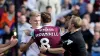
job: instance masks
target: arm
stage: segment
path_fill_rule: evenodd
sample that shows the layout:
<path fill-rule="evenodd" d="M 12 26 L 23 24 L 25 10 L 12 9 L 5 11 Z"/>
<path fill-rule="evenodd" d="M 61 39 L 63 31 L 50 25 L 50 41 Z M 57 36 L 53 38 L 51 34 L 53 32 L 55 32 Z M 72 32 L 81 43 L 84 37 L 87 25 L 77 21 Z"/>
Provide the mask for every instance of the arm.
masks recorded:
<path fill-rule="evenodd" d="M 1 48 L 0 49 L 0 53 L 2 53 L 9 49 L 17 44 L 18 40 L 16 39 L 10 38 L 12 39 L 10 44 L 8 46 Z"/>
<path fill-rule="evenodd" d="M 37 7 L 38 11 L 40 11 L 41 5 L 41 4 L 40 0 L 38 0 L 37 3 Z"/>
<path fill-rule="evenodd" d="M 54 53 L 56 54 L 60 53 L 64 53 L 66 51 L 62 48 L 52 48 L 48 49 L 49 54 L 50 53 Z"/>
<path fill-rule="evenodd" d="M 18 49 L 18 56 L 22 56 L 23 52 L 20 51 L 20 49 Z"/>
<path fill-rule="evenodd" d="M 56 0 L 55 8 L 56 12 L 56 14 L 59 14 L 61 12 L 61 8 L 60 1 Z"/>
<path fill-rule="evenodd" d="M 36 4 L 37 6 L 36 1 L 36 0 L 28 0 L 27 5 L 28 8 L 33 11 L 36 10 L 37 10 L 36 6 L 37 8 Z"/>
<path fill-rule="evenodd" d="M 29 42 L 27 43 L 22 43 L 20 46 L 20 51 L 22 52 L 26 51 L 29 47 L 29 46 L 35 41 L 31 38 Z"/>
<path fill-rule="evenodd" d="M 0 48 L 2 48 L 7 46 L 11 43 L 8 43 L 4 44 L 0 44 Z"/>
<path fill-rule="evenodd" d="M 39 56 L 47 56 L 44 54 L 40 53 Z"/>
<path fill-rule="evenodd" d="M 0 44 L 0 48 L 6 47 L 6 46 L 10 45 L 10 41 L 7 39 L 5 44 Z"/>
<path fill-rule="evenodd" d="M 30 38 L 31 36 L 30 37 L 27 37 L 27 35 L 30 35 L 30 33 L 31 31 L 28 30 L 25 30 L 22 35 L 22 37 L 21 37 L 21 42 L 22 44 L 20 45 L 20 50 L 22 52 L 26 51 L 29 47 L 34 42 L 33 38 Z M 27 42 L 27 39 L 29 39 L 29 41 Z M 30 38 L 30 39 L 29 38 Z"/>
<path fill-rule="evenodd" d="M 44 53 L 45 52 L 47 52 L 56 54 L 60 54 L 65 52 L 65 51 L 62 47 L 58 48 L 46 48 L 45 46 L 41 46 L 40 49 L 40 51 Z"/>
<path fill-rule="evenodd" d="M 0 49 L 0 53 L 2 53 L 11 48 L 13 46 L 8 45 L 8 46 L 1 48 Z"/>
<path fill-rule="evenodd" d="M 100 53 L 100 47 L 92 47 L 92 50 L 95 51 L 99 51 Z"/>
<path fill-rule="evenodd" d="M 56 16 L 56 20 L 57 20 L 61 17 L 67 15 L 73 11 L 74 10 L 65 10 L 67 11 L 62 11 L 61 13 Z"/>

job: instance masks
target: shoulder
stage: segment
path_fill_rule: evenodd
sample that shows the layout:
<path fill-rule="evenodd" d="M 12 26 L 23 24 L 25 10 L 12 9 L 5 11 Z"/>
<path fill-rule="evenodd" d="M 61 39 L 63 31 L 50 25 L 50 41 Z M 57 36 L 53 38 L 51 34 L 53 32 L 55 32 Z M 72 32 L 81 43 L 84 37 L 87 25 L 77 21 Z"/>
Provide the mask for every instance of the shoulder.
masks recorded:
<path fill-rule="evenodd" d="M 75 33 L 71 35 L 73 36 L 71 36 L 74 40 L 78 40 L 79 41 L 80 40 L 84 40 L 83 37 L 82 33 L 80 32 L 82 31 L 78 31 Z"/>
<path fill-rule="evenodd" d="M 25 25 L 30 26 L 32 25 L 28 23 L 24 23 L 26 24 Z"/>
<path fill-rule="evenodd" d="M 2 16 L 8 16 L 8 15 L 7 11 L 6 13 L 3 13 Z"/>
<path fill-rule="evenodd" d="M 26 23 L 22 26 L 28 29 L 30 29 L 32 26 L 28 23 Z"/>

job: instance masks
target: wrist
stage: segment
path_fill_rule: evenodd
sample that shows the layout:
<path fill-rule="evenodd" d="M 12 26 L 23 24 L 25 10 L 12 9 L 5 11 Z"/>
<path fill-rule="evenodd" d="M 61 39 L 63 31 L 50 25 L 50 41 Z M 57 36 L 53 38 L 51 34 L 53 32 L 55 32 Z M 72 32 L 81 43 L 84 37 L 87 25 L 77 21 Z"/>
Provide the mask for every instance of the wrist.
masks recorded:
<path fill-rule="evenodd" d="M 50 48 L 47 48 L 46 52 L 49 53 L 50 53 Z"/>
<path fill-rule="evenodd" d="M 49 49 L 47 47 L 46 53 L 49 53 Z"/>
<path fill-rule="evenodd" d="M 30 32 L 30 36 L 34 37 L 32 36 L 34 36 L 34 32 Z"/>

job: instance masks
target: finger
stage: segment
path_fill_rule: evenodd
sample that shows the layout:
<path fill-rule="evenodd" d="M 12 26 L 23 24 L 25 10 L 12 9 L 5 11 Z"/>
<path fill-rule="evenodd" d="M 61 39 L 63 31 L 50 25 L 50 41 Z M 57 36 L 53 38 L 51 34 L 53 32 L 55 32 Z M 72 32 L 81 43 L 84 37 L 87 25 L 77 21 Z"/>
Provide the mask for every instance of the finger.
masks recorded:
<path fill-rule="evenodd" d="M 5 53 L 1 53 L 0 56 L 3 56 L 4 54 Z"/>
<path fill-rule="evenodd" d="M 13 39 L 13 35 L 10 40 L 11 42 Z"/>

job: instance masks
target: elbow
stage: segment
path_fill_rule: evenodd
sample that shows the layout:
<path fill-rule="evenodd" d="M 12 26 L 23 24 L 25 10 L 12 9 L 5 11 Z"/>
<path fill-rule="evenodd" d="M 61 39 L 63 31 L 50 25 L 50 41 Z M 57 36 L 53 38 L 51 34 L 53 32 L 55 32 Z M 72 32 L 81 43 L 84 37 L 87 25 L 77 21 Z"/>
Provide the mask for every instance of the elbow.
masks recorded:
<path fill-rule="evenodd" d="M 18 49 L 22 52 L 26 51 L 22 48 Z"/>
<path fill-rule="evenodd" d="M 2 52 L 3 51 L 0 51 L 0 55 Z"/>
<path fill-rule="evenodd" d="M 22 52 L 26 51 L 25 50 L 23 46 L 22 47 L 21 45 L 19 50 Z"/>

